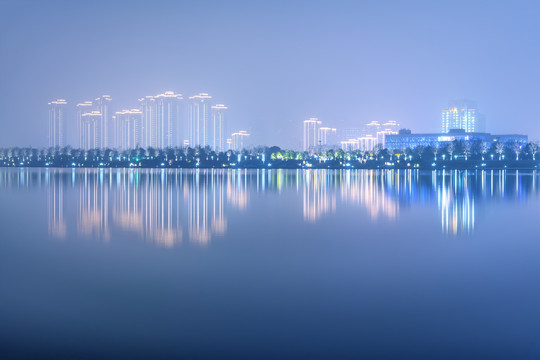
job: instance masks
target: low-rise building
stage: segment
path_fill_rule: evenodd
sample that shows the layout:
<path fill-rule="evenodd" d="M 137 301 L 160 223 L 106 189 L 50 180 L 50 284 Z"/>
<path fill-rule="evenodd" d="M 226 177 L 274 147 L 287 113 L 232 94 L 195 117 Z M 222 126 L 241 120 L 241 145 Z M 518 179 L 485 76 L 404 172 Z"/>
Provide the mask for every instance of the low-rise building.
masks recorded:
<path fill-rule="evenodd" d="M 390 134 L 385 136 L 386 144 L 386 148 L 394 150 L 406 149 L 408 148 L 413 149 L 419 146 L 441 147 L 456 140 L 458 141 L 483 142 L 491 143 L 495 142 L 510 143 L 518 143 L 524 146 L 528 141 L 528 136 L 516 134 L 494 135 L 489 133 L 471 132 L 466 132 L 462 129 L 455 129 L 451 130 L 447 133 L 434 133 L 414 134 L 409 130 L 403 129 L 397 134 Z"/>

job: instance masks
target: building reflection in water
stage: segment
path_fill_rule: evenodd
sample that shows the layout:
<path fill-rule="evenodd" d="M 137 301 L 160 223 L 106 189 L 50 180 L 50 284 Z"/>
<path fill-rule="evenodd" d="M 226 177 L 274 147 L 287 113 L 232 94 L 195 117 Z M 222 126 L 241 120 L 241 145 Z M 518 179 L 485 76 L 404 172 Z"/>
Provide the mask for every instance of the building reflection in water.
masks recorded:
<path fill-rule="evenodd" d="M 440 213 L 442 233 L 465 234 L 473 232 L 478 216 L 478 205 L 491 201 L 524 201 L 529 197 L 537 194 L 538 173 L 509 171 L 442 171 L 424 172 L 409 170 L 356 171 L 352 170 L 252 170 L 89 169 L 2 169 L 0 173 L 0 189 L 21 190 L 33 187 L 47 188 L 48 228 L 50 236 L 64 238 L 74 231 L 81 236 L 96 238 L 106 242 L 113 238 L 115 231 L 131 232 L 144 240 L 161 246 L 172 247 L 184 242 L 206 245 L 214 238 L 223 235 L 228 231 L 227 211 L 242 211 L 249 208 L 250 195 L 256 193 L 292 196 L 301 197 L 303 217 L 306 222 L 316 222 L 326 215 L 334 213 L 341 207 L 359 207 L 366 210 L 372 222 L 382 218 L 397 219 L 401 211 L 412 206 L 434 206 Z M 75 199 L 76 204 L 66 199 Z"/>
<path fill-rule="evenodd" d="M 51 178 L 47 172 L 46 180 L 48 184 L 48 230 L 50 235 L 55 238 L 64 239 L 67 233 L 67 227 L 64 215 L 64 188 L 61 182 L 61 178 L 54 176 Z"/>
<path fill-rule="evenodd" d="M 86 169 L 82 174 L 83 177 L 79 186 L 77 222 L 77 229 L 81 234 L 106 241 L 110 241 L 109 214 L 109 186 L 103 186 L 103 172 L 97 172 Z"/>

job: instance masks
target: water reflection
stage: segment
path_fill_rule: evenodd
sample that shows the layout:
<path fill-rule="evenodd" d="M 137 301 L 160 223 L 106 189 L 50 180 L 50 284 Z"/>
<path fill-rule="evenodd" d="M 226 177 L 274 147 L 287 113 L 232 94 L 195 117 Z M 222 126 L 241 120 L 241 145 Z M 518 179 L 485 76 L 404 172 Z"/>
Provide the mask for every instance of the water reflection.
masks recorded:
<path fill-rule="evenodd" d="M 367 216 L 375 222 L 381 219 L 398 220 L 400 212 L 413 206 L 431 207 L 440 214 L 442 232 L 449 234 L 468 234 L 474 231 L 478 205 L 491 201 L 525 201 L 531 196 L 537 196 L 536 182 L 538 176 L 536 172 L 496 171 L 444 171 L 422 172 L 411 170 L 366 171 L 284 170 L 162 170 L 99 169 L 69 170 L 57 169 L 2 169 L 0 173 L 0 189 L 12 189 L 45 188 L 47 192 L 48 220 L 49 235 L 56 238 L 66 238 L 74 232 L 78 235 L 109 242 L 116 231 L 130 232 L 148 242 L 167 247 L 176 246 L 184 241 L 204 245 L 216 237 L 223 236 L 228 230 L 227 212 L 249 209 L 250 197 L 257 193 L 267 196 L 296 196 L 302 203 L 302 214 L 305 221 L 313 223 L 343 207 L 346 212 L 352 207 L 364 210 L 357 216 Z"/>

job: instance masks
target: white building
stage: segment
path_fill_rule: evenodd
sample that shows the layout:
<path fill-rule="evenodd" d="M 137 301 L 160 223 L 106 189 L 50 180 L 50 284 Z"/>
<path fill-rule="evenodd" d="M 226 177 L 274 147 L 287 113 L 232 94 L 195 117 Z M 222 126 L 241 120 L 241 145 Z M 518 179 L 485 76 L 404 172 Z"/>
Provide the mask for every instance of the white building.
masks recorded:
<path fill-rule="evenodd" d="M 87 150 L 104 148 L 104 142 L 102 136 L 103 133 L 102 128 L 103 123 L 102 120 L 102 114 L 97 110 L 86 112 L 81 114 L 81 148 Z"/>
<path fill-rule="evenodd" d="M 109 95 L 103 95 L 93 101 L 88 101 L 77 104 L 77 120 L 79 128 L 79 143 L 80 147 L 87 150 L 94 149 L 102 149 L 114 146 L 114 128 L 110 106 L 112 100 Z"/>
<path fill-rule="evenodd" d="M 141 127 L 141 146 L 145 148 L 152 147 L 157 147 L 157 134 L 156 113 L 156 109 L 155 100 L 153 96 L 147 96 L 138 100 L 142 114 Z"/>
<path fill-rule="evenodd" d="M 379 131 L 377 131 L 376 136 L 377 140 L 376 145 L 379 144 L 384 148 L 386 148 L 386 135 L 391 135 L 400 133 L 399 132 L 400 124 L 399 124 L 395 121 L 389 121 L 379 127 Z"/>
<path fill-rule="evenodd" d="M 154 96 L 154 99 L 156 107 L 155 113 L 156 133 L 156 140 L 155 147 L 162 148 L 181 146 L 182 142 L 182 130 L 183 120 L 181 114 L 181 105 L 183 98 L 181 94 L 176 94 L 172 91 L 166 91 L 165 93 Z"/>
<path fill-rule="evenodd" d="M 133 149 L 141 145 L 142 139 L 141 141 L 142 116 L 143 114 L 141 110 L 137 109 L 133 109 L 131 110 L 123 110 L 115 113 L 114 119 L 115 127 L 115 147 L 125 150 Z"/>
<path fill-rule="evenodd" d="M 225 138 L 224 137 L 225 129 L 224 131 L 225 121 L 225 112 L 228 108 L 222 104 L 217 104 L 211 107 L 212 111 L 212 128 L 211 132 L 212 140 L 212 147 L 214 151 L 218 152 L 222 152 L 226 150 Z"/>
<path fill-rule="evenodd" d="M 112 147 L 113 137 L 113 133 L 112 114 L 110 106 L 112 100 L 109 95 L 103 95 L 100 97 L 95 99 L 93 103 L 94 111 L 99 111 L 102 117 L 100 127 L 100 148 L 105 148 Z"/>
<path fill-rule="evenodd" d="M 211 96 L 206 93 L 201 93 L 191 97 L 189 97 L 190 103 L 189 113 L 190 121 L 189 131 L 190 135 L 189 140 L 190 147 L 195 147 L 199 146 L 204 147 L 208 145 L 211 145 L 209 141 L 209 130 L 211 111 Z"/>
<path fill-rule="evenodd" d="M 76 105 L 77 111 L 77 123 L 79 135 L 79 147 L 87 150 L 89 149 L 85 147 L 86 142 L 85 141 L 86 137 L 84 136 L 86 135 L 85 131 L 86 129 L 85 124 L 83 120 L 83 114 L 88 113 L 92 111 L 92 102 L 90 101 L 85 101 L 87 102 L 80 103 Z"/>
<path fill-rule="evenodd" d="M 450 106 L 442 111 L 442 132 L 447 133 L 453 129 L 462 129 L 466 132 L 485 132 L 485 117 L 477 111 L 476 103 L 466 100 L 459 100 L 451 103 Z"/>
<path fill-rule="evenodd" d="M 319 130 L 319 134 L 318 139 L 321 150 L 324 149 L 328 148 L 334 145 L 337 141 L 336 137 L 337 133 L 337 132 L 336 128 L 324 127 L 320 127 Z"/>
<path fill-rule="evenodd" d="M 232 134 L 232 150 L 239 151 L 243 150 L 246 146 L 247 142 L 246 144 L 247 138 L 251 135 L 246 131 L 242 130 Z"/>
<path fill-rule="evenodd" d="M 319 141 L 320 129 L 322 122 L 315 118 L 311 118 L 304 121 L 303 138 L 303 145 L 304 143 L 303 150 L 305 151 L 316 152 L 320 144 Z"/>
<path fill-rule="evenodd" d="M 58 99 L 58 100 L 48 103 L 49 107 L 48 135 L 48 143 L 49 147 L 61 147 L 65 146 L 65 108 L 67 104 L 66 100 L 62 99 Z"/>

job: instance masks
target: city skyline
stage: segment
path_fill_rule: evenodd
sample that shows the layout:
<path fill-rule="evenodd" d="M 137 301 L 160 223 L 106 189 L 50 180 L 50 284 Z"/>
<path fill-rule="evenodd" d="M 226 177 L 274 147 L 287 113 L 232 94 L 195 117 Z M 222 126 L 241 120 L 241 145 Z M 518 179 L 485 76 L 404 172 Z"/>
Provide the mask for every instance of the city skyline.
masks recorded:
<path fill-rule="evenodd" d="M 179 90 L 185 96 L 206 92 L 230 107 L 227 117 L 236 121 L 238 127 L 252 133 L 253 144 L 272 144 L 299 149 L 303 140 L 294 135 L 302 131 L 302 125 L 296 122 L 311 116 L 323 119 L 336 128 L 347 128 L 374 120 L 382 122 L 394 120 L 420 132 L 439 132 L 440 124 L 434 122 L 450 99 L 473 98 L 489 119 L 490 131 L 497 133 L 526 133 L 537 139 L 540 133 L 539 112 L 535 105 L 539 95 L 540 71 L 536 65 L 540 51 L 535 41 L 537 3 L 524 1 L 512 5 L 494 4 L 488 7 L 478 2 L 420 2 L 406 5 L 397 1 L 386 4 L 341 2 L 337 7 L 324 3 L 311 4 L 307 10 L 301 2 L 266 4 L 254 4 L 240 1 L 233 4 L 181 4 L 160 1 L 160 6 L 149 8 L 142 2 L 134 1 L 129 6 L 108 3 L 105 11 L 100 11 L 100 2 L 73 5 L 65 1 L 52 1 L 23 6 L 25 2 L 3 1 L 2 6 L 0 67 L 5 93 L 0 100 L 3 110 L 2 124 L 7 125 L 0 135 L 0 146 L 46 146 L 47 123 L 42 121 L 45 105 L 52 100 L 67 98 L 69 105 L 91 99 L 101 94 L 110 94 L 121 107 L 114 110 L 135 108 L 137 99 L 146 94 L 160 94 L 165 89 Z M 116 26 L 118 17 L 128 16 L 140 26 L 128 29 Z M 451 44 L 468 44 L 475 56 L 462 57 Z M 441 27 L 441 23 L 451 23 L 458 15 L 461 26 Z M 201 43 L 198 36 L 188 36 L 197 29 L 208 41 Z M 67 131 L 74 134 L 76 125 L 69 123 Z M 100 28 L 93 26 L 96 17 L 102 19 Z M 305 12 L 305 17 L 295 17 L 297 12 Z M 201 18 L 201 7 L 209 8 Z M 31 32 L 26 29 L 40 28 L 40 32 Z M 468 10 L 462 13 L 460 4 Z"/>
<path fill-rule="evenodd" d="M 245 139 L 252 135 L 245 130 L 228 132 L 228 128 L 237 127 L 228 123 L 226 113 L 229 107 L 221 103 L 214 103 L 209 93 L 200 93 L 185 99 L 183 95 L 170 90 L 154 96 L 148 95 L 138 99 L 136 108 L 123 108 L 115 103 L 110 95 L 103 95 L 92 101 L 86 101 L 75 104 L 76 113 L 77 137 L 66 135 L 66 124 L 73 120 L 66 113 L 68 101 L 61 99 L 49 102 L 49 113 L 47 138 L 49 147 L 58 147 L 69 146 L 86 150 L 107 148 L 125 150 L 141 147 L 146 148 L 152 147 L 160 149 L 178 147 L 209 147 L 219 152 L 234 149 L 240 150 L 246 146 Z"/>
<path fill-rule="evenodd" d="M 151 147 L 160 149 L 178 147 L 208 147 L 217 152 L 232 150 L 239 151 L 247 147 L 245 140 L 252 135 L 245 130 L 234 131 L 228 139 L 226 133 L 225 111 L 229 108 L 223 104 L 212 104 L 212 97 L 207 93 L 202 93 L 189 97 L 185 105 L 183 96 L 172 91 L 166 91 L 161 94 L 139 98 L 139 109 L 124 109 L 116 112 L 111 117 L 111 95 L 104 95 L 93 100 L 77 104 L 77 121 L 79 125 L 79 147 L 86 150 L 107 148 L 125 150 Z M 385 149 L 386 135 L 410 136 L 411 131 L 393 119 L 382 124 L 377 121 L 372 121 L 359 127 L 340 129 L 322 126 L 322 121 L 313 117 L 303 121 L 303 152 L 320 152 L 325 150 L 341 148 L 345 151 L 371 151 L 378 145 Z M 476 102 L 469 100 L 453 100 L 442 111 L 442 134 L 459 131 L 476 134 L 474 138 L 488 139 L 491 135 L 486 133 L 486 116 L 479 111 Z M 49 147 L 60 147 L 71 144 L 65 140 L 66 99 L 59 99 L 49 102 L 48 139 Z M 442 136 L 431 132 L 431 140 L 421 141 L 423 145 L 434 144 L 434 141 L 445 142 L 456 136 Z M 520 139 L 526 143 L 529 135 L 498 135 L 492 139 L 508 138 L 510 142 Z M 420 134 L 416 134 L 402 144 L 415 145 Z M 392 148 L 404 146 L 393 143 Z M 257 144 L 261 146 L 270 146 L 273 144 Z M 185 107 L 190 111 L 186 116 Z"/>

